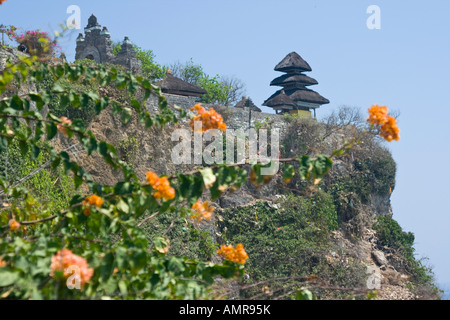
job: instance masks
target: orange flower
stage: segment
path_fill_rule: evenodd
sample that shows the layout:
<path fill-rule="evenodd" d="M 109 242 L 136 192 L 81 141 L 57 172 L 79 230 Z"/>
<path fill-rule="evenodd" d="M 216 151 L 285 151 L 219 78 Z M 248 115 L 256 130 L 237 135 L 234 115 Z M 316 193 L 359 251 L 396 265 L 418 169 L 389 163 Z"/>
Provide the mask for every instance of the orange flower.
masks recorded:
<path fill-rule="evenodd" d="M 6 266 L 6 262 L 3 261 L 1 257 L 0 258 L 0 268 L 5 267 Z"/>
<path fill-rule="evenodd" d="M 200 199 L 191 207 L 195 210 L 195 214 L 190 217 L 198 221 L 206 220 L 210 220 L 215 209 L 214 207 L 210 207 L 208 201 L 206 201 L 202 203 Z"/>
<path fill-rule="evenodd" d="M 388 107 L 384 106 L 373 105 L 369 110 L 369 116 L 367 120 L 370 123 L 374 125 L 382 125 L 387 122 L 388 116 Z"/>
<path fill-rule="evenodd" d="M 69 249 L 63 249 L 58 251 L 56 255 L 52 257 L 51 262 L 51 271 L 50 276 L 55 277 L 55 272 L 63 272 L 63 277 L 67 279 L 68 277 L 73 275 L 74 271 L 71 267 L 78 267 L 80 273 L 76 275 L 79 276 L 81 286 L 89 282 L 95 270 L 89 267 L 87 261 L 83 258 L 74 254 Z"/>
<path fill-rule="evenodd" d="M 60 117 L 61 123 L 57 125 L 57 130 L 62 134 L 67 137 L 67 131 L 65 126 L 63 125 L 71 125 L 72 123 L 73 122 L 66 117 Z"/>
<path fill-rule="evenodd" d="M 0 5 L 4 3 L 5 2 L 7 1 L 5 0 L 0 0 Z"/>
<path fill-rule="evenodd" d="M 86 207 L 83 211 L 83 214 L 88 217 L 91 215 L 91 211 L 89 206 L 96 206 L 97 208 L 101 208 L 104 202 L 102 198 L 96 195 L 91 195 L 93 196 L 86 197 L 85 200 L 82 201 L 82 205 Z"/>
<path fill-rule="evenodd" d="M 380 127 L 380 136 L 389 142 L 394 140 L 398 141 L 400 138 L 399 134 L 400 130 L 397 125 L 396 119 L 388 115 L 388 107 L 384 106 L 373 105 L 369 110 L 369 116 L 367 120 L 372 125 Z"/>
<path fill-rule="evenodd" d="M 387 121 L 381 127 L 380 134 L 383 138 L 389 142 L 393 141 L 394 140 L 398 141 L 400 138 L 399 134 L 400 130 L 397 125 L 396 120 L 395 118 L 389 116 Z"/>
<path fill-rule="evenodd" d="M 226 246 L 221 246 L 221 249 L 217 251 L 218 254 L 224 256 L 225 259 L 241 264 L 245 264 L 246 260 L 248 259 L 248 255 L 244 249 L 243 245 L 242 244 L 238 244 L 234 249 L 232 245 Z"/>
<path fill-rule="evenodd" d="M 218 129 L 222 131 L 225 131 L 227 127 L 223 120 L 222 116 L 218 113 L 212 108 L 207 111 L 200 105 L 202 104 L 198 104 L 194 106 L 196 107 L 191 108 L 191 111 L 196 111 L 198 115 L 191 119 L 190 125 L 194 131 L 195 129 L 195 122 L 198 121 L 202 123 L 202 132 L 206 131 L 210 129 Z"/>
<path fill-rule="evenodd" d="M 166 202 L 175 198 L 175 189 L 171 187 L 170 183 L 167 177 L 160 177 L 155 173 L 150 171 L 146 173 L 147 180 L 149 184 L 155 191 L 154 195 L 153 195 L 155 199 L 164 199 Z"/>
<path fill-rule="evenodd" d="M 15 231 L 16 231 L 20 229 L 20 223 L 15 220 L 16 219 L 11 219 L 10 221 L 9 219 L 9 224 L 10 230 Z"/>
<path fill-rule="evenodd" d="M 147 180 L 149 185 L 154 186 L 159 180 L 159 178 L 157 174 L 153 172 L 147 172 L 146 174 Z"/>

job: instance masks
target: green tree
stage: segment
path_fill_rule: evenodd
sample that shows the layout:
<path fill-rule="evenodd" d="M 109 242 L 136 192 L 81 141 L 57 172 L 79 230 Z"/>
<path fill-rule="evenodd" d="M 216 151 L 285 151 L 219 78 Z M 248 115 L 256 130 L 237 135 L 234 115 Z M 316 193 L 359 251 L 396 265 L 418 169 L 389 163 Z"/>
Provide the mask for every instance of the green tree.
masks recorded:
<path fill-rule="evenodd" d="M 196 64 L 191 57 L 190 61 L 183 63 L 178 62 L 170 66 L 173 75 L 185 81 L 202 88 L 207 91 L 207 94 L 203 95 L 201 99 L 201 102 L 212 104 L 232 105 L 239 101 L 245 92 L 245 86 L 242 81 L 234 77 L 224 77 L 217 75 L 212 77 L 204 72 L 203 68 L 200 64 Z"/>

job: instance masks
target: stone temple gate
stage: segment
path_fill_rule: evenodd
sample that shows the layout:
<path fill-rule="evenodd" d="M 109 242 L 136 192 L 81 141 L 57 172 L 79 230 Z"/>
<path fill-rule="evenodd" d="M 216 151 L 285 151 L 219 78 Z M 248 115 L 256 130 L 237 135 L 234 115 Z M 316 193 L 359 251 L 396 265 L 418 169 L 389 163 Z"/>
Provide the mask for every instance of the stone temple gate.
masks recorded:
<path fill-rule="evenodd" d="M 130 40 L 126 36 L 123 42 L 120 51 L 116 57 L 113 53 L 113 49 L 110 32 L 108 31 L 107 27 L 102 27 L 98 22 L 96 16 L 92 15 L 88 20 L 88 24 L 84 30 L 85 34 L 84 35 L 80 33 L 77 39 L 76 52 L 75 60 L 89 59 L 95 61 L 98 63 L 110 63 L 124 66 L 135 73 L 141 73 L 141 62 L 136 58 L 136 53 Z"/>

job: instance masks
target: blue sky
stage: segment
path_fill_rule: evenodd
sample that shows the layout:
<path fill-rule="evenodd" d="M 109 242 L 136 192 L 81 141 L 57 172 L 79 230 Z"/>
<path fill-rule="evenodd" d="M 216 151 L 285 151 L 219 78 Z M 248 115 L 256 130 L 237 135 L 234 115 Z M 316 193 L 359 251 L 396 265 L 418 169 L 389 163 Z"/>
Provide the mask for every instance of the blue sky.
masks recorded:
<path fill-rule="evenodd" d="M 341 105 L 360 106 L 364 111 L 373 104 L 382 104 L 401 112 L 399 122 L 402 140 L 388 144 L 398 165 L 397 185 L 392 197 L 394 216 L 406 230 L 416 234 L 416 248 L 419 255 L 428 257 L 440 283 L 450 282 L 450 174 L 448 168 L 450 161 L 450 115 L 448 89 L 450 82 L 450 25 L 448 21 L 449 0 L 412 1 L 354 0 L 298 0 L 292 1 L 238 0 L 170 0 L 160 1 L 138 0 L 128 1 L 42 0 L 38 1 L 8 0 L 0 8 L 0 24 L 12 24 L 28 29 L 54 30 L 68 18 L 67 7 L 74 4 L 81 8 L 83 28 L 92 12 L 97 15 L 100 25 L 107 26 L 114 40 L 122 40 L 125 35 L 143 48 L 153 50 L 159 63 L 166 64 L 192 59 L 203 66 L 206 73 L 236 76 L 246 82 L 248 94 L 258 106 L 278 89 L 269 86 L 270 81 L 280 74 L 272 69 L 288 53 L 296 50 L 314 69 L 309 75 L 318 80 L 320 84 L 313 88 L 332 102 L 318 110 L 319 119 Z M 381 10 L 381 30 L 369 30 L 366 26 L 368 5 L 378 5 Z M 76 31 L 61 44 L 69 60 L 74 60 Z"/>

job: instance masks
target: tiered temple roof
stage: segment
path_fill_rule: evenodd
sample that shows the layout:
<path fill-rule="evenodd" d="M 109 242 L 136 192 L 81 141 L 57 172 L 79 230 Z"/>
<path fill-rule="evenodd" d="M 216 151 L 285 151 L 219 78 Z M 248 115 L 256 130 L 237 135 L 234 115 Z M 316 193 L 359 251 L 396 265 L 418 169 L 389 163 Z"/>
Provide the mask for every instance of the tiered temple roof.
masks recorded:
<path fill-rule="evenodd" d="M 242 97 L 242 100 L 238 102 L 235 106 L 235 108 L 240 108 L 242 109 L 246 108 L 250 108 L 252 112 L 253 111 L 257 112 L 261 112 L 261 109 L 256 106 L 250 98 L 251 97 Z"/>
<path fill-rule="evenodd" d="M 284 88 L 276 92 L 265 101 L 263 105 L 273 108 L 277 113 L 290 112 L 296 112 L 300 110 L 308 112 L 312 109 L 314 110 L 322 105 L 329 103 L 329 100 L 325 98 L 318 93 L 305 87 L 319 84 L 316 80 L 302 73 L 312 71 L 312 70 L 308 63 L 299 55 L 295 52 L 292 52 L 285 57 L 275 68 L 276 71 L 287 73 L 271 81 L 271 86 L 279 86 Z"/>
<path fill-rule="evenodd" d="M 202 88 L 198 87 L 183 80 L 172 75 L 171 71 L 168 71 L 165 78 L 155 83 L 156 86 L 160 87 L 163 93 L 185 96 L 189 96 L 200 97 L 208 92 Z"/>

